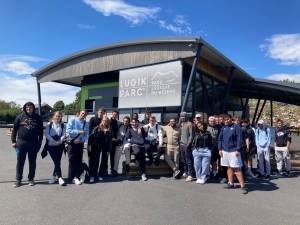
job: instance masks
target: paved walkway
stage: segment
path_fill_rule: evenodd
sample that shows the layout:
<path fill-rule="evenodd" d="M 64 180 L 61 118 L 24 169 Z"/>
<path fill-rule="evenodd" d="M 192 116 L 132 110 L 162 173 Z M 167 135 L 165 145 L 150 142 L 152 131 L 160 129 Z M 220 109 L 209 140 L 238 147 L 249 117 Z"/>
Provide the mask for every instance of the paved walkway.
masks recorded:
<path fill-rule="evenodd" d="M 291 177 L 268 181 L 256 179 L 247 183 L 249 194 L 243 195 L 239 189 L 225 191 L 220 183 L 208 183 L 204 185 L 194 183 L 188 183 L 183 180 L 174 180 L 170 177 L 150 177 L 147 182 L 141 181 L 139 177 L 128 179 L 122 176 L 118 178 L 107 177 L 103 182 L 78 186 L 72 184 L 62 187 L 57 184 L 51 185 L 47 183 L 53 171 L 53 164 L 49 156 L 42 160 L 39 153 L 37 163 L 36 181 L 37 185 L 33 187 L 28 186 L 25 178 L 24 185 L 17 189 L 12 188 L 15 175 L 16 156 L 13 148 L 10 147 L 10 137 L 5 136 L 6 129 L 0 129 L 1 156 L 0 161 L 0 224 L 6 225 L 13 224 L 101 224 L 107 225 L 112 224 L 135 224 L 139 225 L 144 224 L 206 224 L 210 225 L 215 224 L 229 225 L 241 224 L 245 225 L 250 224 L 289 224 L 300 225 L 300 197 L 299 193 L 300 181 L 298 172 L 294 172 Z M 63 177 L 67 177 L 68 160 L 63 156 L 62 163 Z M 28 162 L 25 164 L 24 177 L 28 174 Z M 295 140 L 293 146 L 300 142 Z"/>

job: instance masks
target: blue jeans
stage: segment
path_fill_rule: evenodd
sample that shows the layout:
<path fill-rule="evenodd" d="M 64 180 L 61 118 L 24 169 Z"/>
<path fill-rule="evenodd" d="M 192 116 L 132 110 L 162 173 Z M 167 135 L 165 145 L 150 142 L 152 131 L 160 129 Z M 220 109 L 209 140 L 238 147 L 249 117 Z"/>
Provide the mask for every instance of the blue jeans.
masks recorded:
<path fill-rule="evenodd" d="M 207 148 L 202 148 L 196 147 L 193 151 L 192 153 L 194 158 L 194 166 L 196 174 L 197 179 L 205 179 L 206 175 L 209 174 L 209 170 L 211 157 L 211 151 Z"/>

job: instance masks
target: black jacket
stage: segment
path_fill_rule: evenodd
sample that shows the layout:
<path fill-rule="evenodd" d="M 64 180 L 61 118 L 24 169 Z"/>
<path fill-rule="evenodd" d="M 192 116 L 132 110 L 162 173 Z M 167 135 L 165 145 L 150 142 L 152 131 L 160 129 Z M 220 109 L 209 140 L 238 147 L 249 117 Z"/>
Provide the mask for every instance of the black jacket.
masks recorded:
<path fill-rule="evenodd" d="M 147 134 L 143 128 L 140 128 L 142 132 L 140 133 L 142 134 L 138 134 L 138 130 L 135 131 L 133 128 L 132 128 L 128 129 L 128 130 L 126 134 L 126 139 L 130 139 L 130 143 L 133 144 L 135 144 L 139 146 L 144 146 L 145 144 L 145 137 L 147 137 Z"/>
<path fill-rule="evenodd" d="M 88 145 L 90 145 L 93 147 L 101 148 L 104 143 L 108 147 L 107 149 L 107 152 L 110 152 L 112 148 L 112 133 L 109 131 L 104 133 L 99 126 L 95 128 L 94 129 L 90 135 L 89 136 L 88 141 Z M 103 143 L 103 140 L 105 142 Z"/>
<path fill-rule="evenodd" d="M 112 137 L 116 139 L 117 139 L 117 136 L 119 128 L 122 124 L 121 122 L 117 120 L 112 120 L 111 118 L 110 127 L 112 133 Z"/>
<path fill-rule="evenodd" d="M 195 133 L 195 134 L 192 144 L 192 149 L 195 149 L 196 147 L 203 148 L 207 148 L 211 150 L 213 146 L 213 143 L 211 133 L 208 131 L 207 130 L 204 134 L 200 132 Z M 202 144 L 203 142 L 203 145 L 200 145 L 199 142 L 199 140 Z"/>
<path fill-rule="evenodd" d="M 287 142 L 290 142 L 291 144 L 291 134 L 289 130 L 284 127 L 280 128 L 282 129 L 277 129 L 275 133 L 275 138 L 276 146 L 279 147 L 283 147 L 287 146 Z"/>
<path fill-rule="evenodd" d="M 41 115 L 36 114 L 35 111 L 35 105 L 31 102 L 27 102 L 23 107 L 24 112 L 17 116 L 14 123 L 11 138 L 12 143 L 16 143 L 16 137 L 18 133 L 18 139 L 29 141 L 39 140 L 41 143 L 43 139 L 43 122 L 40 116 Z M 26 106 L 27 104 L 31 104 L 33 108 L 33 113 L 29 116 L 26 112 Z"/>
<path fill-rule="evenodd" d="M 97 116 L 99 115 L 97 115 L 95 116 L 91 118 L 90 117 L 89 124 L 90 134 L 91 134 L 95 127 L 99 126 L 99 123 L 100 125 L 102 119 Z"/>

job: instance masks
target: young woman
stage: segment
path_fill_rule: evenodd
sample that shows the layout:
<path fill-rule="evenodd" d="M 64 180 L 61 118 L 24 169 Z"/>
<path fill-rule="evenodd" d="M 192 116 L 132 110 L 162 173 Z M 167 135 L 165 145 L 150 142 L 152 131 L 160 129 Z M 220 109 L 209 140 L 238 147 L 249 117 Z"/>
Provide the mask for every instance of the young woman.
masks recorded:
<path fill-rule="evenodd" d="M 97 171 L 99 167 L 100 152 L 101 153 L 102 152 L 100 168 L 98 173 L 98 177 L 99 181 L 102 181 L 104 176 L 106 172 L 107 166 L 108 156 L 110 153 L 112 146 L 112 134 L 110 130 L 109 118 L 105 115 L 102 118 L 101 122 L 97 128 L 96 126 L 90 135 L 88 141 L 88 147 L 90 162 L 90 182 L 93 183 L 94 179 L 97 175 Z"/>
<path fill-rule="evenodd" d="M 65 183 L 63 179 L 62 178 L 61 166 L 60 165 L 64 147 L 65 147 L 63 142 L 65 137 L 65 130 L 66 132 L 65 126 L 63 122 L 61 122 L 62 117 L 62 113 L 60 111 L 56 111 L 53 116 L 53 120 L 47 124 L 45 133 L 48 143 L 48 151 L 54 163 L 54 170 L 53 175 L 49 181 L 50 185 L 56 182 L 56 176 L 58 179 L 58 181 L 60 185 L 64 185 Z"/>
<path fill-rule="evenodd" d="M 206 177 L 209 173 L 210 162 L 211 158 L 211 150 L 213 146 L 212 139 L 212 137 L 209 131 L 207 131 L 207 124 L 201 121 L 197 124 L 196 129 L 196 133 L 193 141 L 192 148 L 193 152 L 192 152 L 194 159 L 194 166 L 196 173 L 197 180 L 196 183 L 200 184 L 204 184 L 206 181 Z"/>

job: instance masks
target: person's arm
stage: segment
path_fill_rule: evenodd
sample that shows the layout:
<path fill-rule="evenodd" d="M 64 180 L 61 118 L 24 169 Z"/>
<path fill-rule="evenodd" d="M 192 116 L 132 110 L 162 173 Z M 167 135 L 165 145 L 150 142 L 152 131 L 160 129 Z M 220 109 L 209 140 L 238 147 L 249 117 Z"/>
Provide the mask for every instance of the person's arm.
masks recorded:
<path fill-rule="evenodd" d="M 213 141 L 211 133 L 209 133 L 208 136 L 208 149 L 212 150 L 213 146 Z"/>
<path fill-rule="evenodd" d="M 291 142 L 291 134 L 289 130 L 286 131 L 287 139 L 287 145 L 286 145 L 288 149 L 289 149 Z"/>
<path fill-rule="evenodd" d="M 13 129 L 11 135 L 11 137 L 12 145 L 15 145 L 16 141 L 16 139 L 17 133 L 20 127 L 20 123 L 19 119 L 20 121 L 20 116 L 17 116 L 17 117 L 14 122 Z M 16 146 L 12 146 L 14 147 Z"/>
<path fill-rule="evenodd" d="M 260 128 L 257 128 L 255 132 L 255 142 L 258 147 L 259 138 L 258 135 L 258 129 Z"/>
<path fill-rule="evenodd" d="M 158 135 L 157 133 L 158 137 L 159 145 L 162 145 L 163 143 L 163 139 L 161 126 L 158 125 Z"/>
<path fill-rule="evenodd" d="M 108 136 L 109 135 L 110 136 L 108 145 L 107 154 L 108 155 L 109 155 L 112 148 L 112 133 L 109 132 Z"/>
<path fill-rule="evenodd" d="M 267 146 L 268 147 L 269 147 L 271 143 L 271 133 L 269 128 L 266 128 L 266 130 L 268 134 L 267 139 L 268 137 Z"/>
<path fill-rule="evenodd" d="M 89 124 L 87 123 L 85 123 L 84 131 L 84 135 L 82 135 L 81 140 L 83 144 L 88 138 L 89 136 Z"/>
<path fill-rule="evenodd" d="M 190 146 L 191 146 L 195 133 L 194 132 L 194 128 L 192 123 L 190 123 L 189 132 L 188 130 L 189 135 L 187 145 Z"/>
<path fill-rule="evenodd" d="M 61 137 L 59 142 L 61 145 L 64 141 L 66 134 L 66 127 L 64 123 L 62 122 L 64 125 L 62 130 Z"/>
<path fill-rule="evenodd" d="M 40 145 L 42 143 L 44 134 L 44 130 L 42 118 L 39 116 L 38 133 Z"/>
<path fill-rule="evenodd" d="M 276 141 L 277 142 L 278 135 L 277 137 L 277 134 L 275 130 L 275 134 L 274 145 L 274 150 L 277 145 Z"/>
<path fill-rule="evenodd" d="M 50 129 L 51 129 L 50 124 L 50 122 L 49 122 L 46 127 L 45 132 L 46 139 L 52 142 L 56 142 L 55 141 L 49 133 Z"/>
<path fill-rule="evenodd" d="M 78 132 L 80 132 L 76 129 L 75 124 L 75 118 L 71 118 L 67 124 L 66 132 L 70 135 L 76 135 L 74 136 L 78 135 Z"/>
<path fill-rule="evenodd" d="M 221 151 L 223 150 L 222 144 L 223 136 L 223 129 L 221 129 L 218 137 L 218 150 Z"/>
<path fill-rule="evenodd" d="M 236 130 L 237 144 L 237 148 L 239 148 L 235 151 L 240 152 L 242 147 L 243 147 L 243 140 L 242 142 L 243 136 L 242 129 L 238 126 L 236 126 Z"/>
<path fill-rule="evenodd" d="M 90 118 L 89 123 L 89 127 L 91 131 L 97 126 L 96 124 L 95 117 L 91 117 L 93 118 Z"/>

